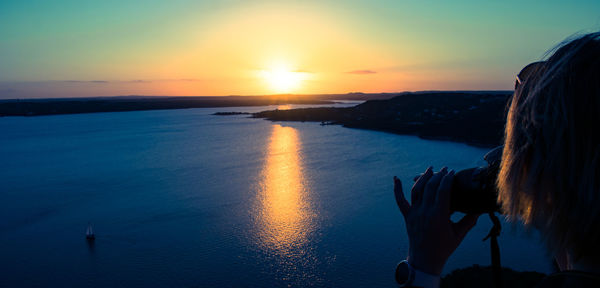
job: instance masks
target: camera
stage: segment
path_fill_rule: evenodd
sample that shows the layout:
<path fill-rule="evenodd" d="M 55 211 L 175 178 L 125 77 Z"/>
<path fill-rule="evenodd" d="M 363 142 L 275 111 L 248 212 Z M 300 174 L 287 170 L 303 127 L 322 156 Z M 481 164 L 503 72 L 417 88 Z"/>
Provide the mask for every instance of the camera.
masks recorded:
<path fill-rule="evenodd" d="M 499 146 L 491 150 L 484 156 L 484 160 L 487 162 L 487 166 L 470 168 L 459 171 L 455 175 L 451 190 L 450 203 L 450 208 L 451 212 L 461 212 L 467 214 L 480 214 L 485 213 L 500 212 L 500 206 L 497 201 L 498 191 L 496 183 L 500 167 L 503 146 Z"/>

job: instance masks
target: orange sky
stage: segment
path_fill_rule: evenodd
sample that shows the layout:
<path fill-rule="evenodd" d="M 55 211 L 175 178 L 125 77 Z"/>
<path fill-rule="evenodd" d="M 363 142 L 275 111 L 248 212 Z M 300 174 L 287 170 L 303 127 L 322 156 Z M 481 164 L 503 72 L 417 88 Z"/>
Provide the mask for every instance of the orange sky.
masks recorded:
<path fill-rule="evenodd" d="M 475 1 L 425 3 L 408 1 L 214 1 L 150 1 L 143 7 L 132 1 L 71 5 L 65 0 L 63 5 L 41 1 L 28 3 L 7 1 L 0 4 L 0 36 L 4 41 L 0 53 L 0 98 L 103 96 L 128 95 L 254 95 L 281 93 L 309 94 L 361 92 L 392 92 L 422 90 L 485 90 L 511 89 L 515 73 L 527 63 L 540 59 L 545 51 L 575 32 L 597 28 L 600 24 L 599 3 L 591 1 L 543 6 L 521 1 L 485 4 Z"/>

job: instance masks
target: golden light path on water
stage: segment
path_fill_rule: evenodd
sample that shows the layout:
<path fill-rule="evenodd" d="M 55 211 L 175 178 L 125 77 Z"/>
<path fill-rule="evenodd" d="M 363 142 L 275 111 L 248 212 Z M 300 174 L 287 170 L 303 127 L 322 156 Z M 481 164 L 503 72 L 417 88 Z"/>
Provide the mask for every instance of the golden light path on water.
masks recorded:
<path fill-rule="evenodd" d="M 314 229 L 315 212 L 311 211 L 309 190 L 304 178 L 301 151 L 301 142 L 297 130 L 291 127 L 283 127 L 279 125 L 274 125 L 268 146 L 265 164 L 262 171 L 255 212 L 259 245 L 266 253 L 276 257 L 280 269 L 290 271 L 277 271 L 284 274 L 288 279 L 295 278 L 292 274 L 301 273 L 300 278 L 306 278 L 310 272 L 314 259 L 309 246 L 310 236 Z"/>
<path fill-rule="evenodd" d="M 288 104 L 284 104 L 282 105 L 278 105 L 277 110 L 288 110 L 292 109 L 292 106 Z"/>

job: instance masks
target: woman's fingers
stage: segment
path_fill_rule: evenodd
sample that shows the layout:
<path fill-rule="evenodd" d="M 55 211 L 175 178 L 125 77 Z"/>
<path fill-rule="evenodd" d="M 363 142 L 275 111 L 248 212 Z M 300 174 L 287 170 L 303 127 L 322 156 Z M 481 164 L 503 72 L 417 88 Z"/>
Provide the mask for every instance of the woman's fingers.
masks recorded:
<path fill-rule="evenodd" d="M 434 169 L 430 166 L 420 178 L 416 181 L 411 190 L 411 204 L 414 208 L 414 206 L 419 206 L 424 188 L 427 183 L 432 176 L 433 174 L 432 169 Z"/>
<path fill-rule="evenodd" d="M 442 179 L 447 173 L 447 168 L 443 167 L 439 172 L 434 174 L 429 180 L 425 186 L 423 193 L 423 202 L 422 202 L 425 207 L 433 207 L 438 189 L 439 186 Z"/>
<path fill-rule="evenodd" d="M 466 235 L 468 231 L 469 231 L 475 226 L 480 215 L 470 214 L 468 214 L 463 217 L 459 222 L 455 223 L 453 223 L 453 226 L 455 233 L 458 236 L 459 244 Z"/>
<path fill-rule="evenodd" d="M 397 204 L 401 212 L 405 218 L 408 216 L 410 205 L 406 199 L 403 193 L 402 184 L 400 180 L 395 175 L 394 177 L 394 193 Z"/>
<path fill-rule="evenodd" d="M 456 171 L 452 170 L 445 175 L 442 179 L 437 191 L 437 195 L 435 203 L 437 207 L 440 207 L 445 214 L 449 214 L 450 210 L 450 200 L 451 190 L 453 182 L 455 172 Z"/>

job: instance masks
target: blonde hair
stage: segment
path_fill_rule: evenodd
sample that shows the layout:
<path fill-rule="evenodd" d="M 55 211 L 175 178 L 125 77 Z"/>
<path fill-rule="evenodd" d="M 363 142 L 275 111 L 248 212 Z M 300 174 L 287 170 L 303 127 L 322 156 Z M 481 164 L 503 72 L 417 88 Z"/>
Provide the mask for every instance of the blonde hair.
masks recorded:
<path fill-rule="evenodd" d="M 505 140 L 500 173 L 498 178 L 499 200 L 506 215 L 512 219 L 521 218 L 529 227 L 533 226 L 539 229 L 552 252 L 568 249 L 576 260 L 588 255 L 599 257 L 600 226 L 600 32 L 585 35 L 561 45 L 547 60 L 536 65 L 517 87 L 509 108 L 505 133 Z"/>

